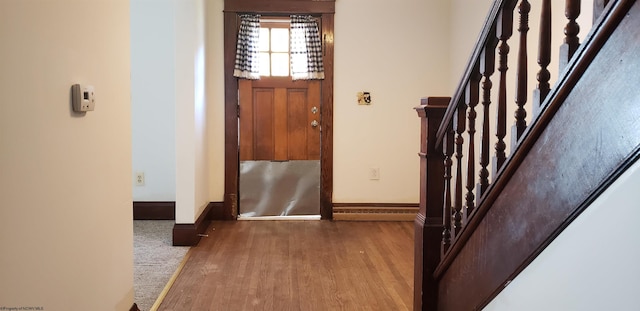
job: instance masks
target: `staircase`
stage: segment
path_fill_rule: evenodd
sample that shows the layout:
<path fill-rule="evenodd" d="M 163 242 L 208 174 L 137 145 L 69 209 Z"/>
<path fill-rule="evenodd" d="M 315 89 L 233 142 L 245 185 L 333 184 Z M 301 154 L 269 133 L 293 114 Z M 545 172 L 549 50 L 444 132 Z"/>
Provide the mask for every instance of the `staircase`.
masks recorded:
<path fill-rule="evenodd" d="M 530 263 L 640 156 L 640 34 L 640 3 L 630 0 L 596 0 L 593 4 L 594 19 L 591 29 L 580 43 L 578 35 L 581 28 L 589 28 L 576 23 L 582 9 L 580 0 L 565 0 L 566 24 L 559 29 L 551 29 L 552 0 L 495 0 L 491 8 L 459 86 L 452 97 L 425 97 L 416 110 L 421 119 L 421 184 L 420 209 L 416 218 L 414 310 L 481 310 Z M 560 50 L 560 72 L 554 86 L 550 85 L 551 34 L 564 36 Z M 539 28 L 534 39 L 529 38 L 529 14 L 532 5 L 540 6 Z M 533 42 L 538 43 L 537 68 L 528 68 L 527 47 Z M 513 125 L 508 132 L 508 109 L 514 110 Z M 509 58 L 515 59 L 515 75 L 509 72 Z M 535 88 L 529 90 L 528 81 L 535 81 Z"/>

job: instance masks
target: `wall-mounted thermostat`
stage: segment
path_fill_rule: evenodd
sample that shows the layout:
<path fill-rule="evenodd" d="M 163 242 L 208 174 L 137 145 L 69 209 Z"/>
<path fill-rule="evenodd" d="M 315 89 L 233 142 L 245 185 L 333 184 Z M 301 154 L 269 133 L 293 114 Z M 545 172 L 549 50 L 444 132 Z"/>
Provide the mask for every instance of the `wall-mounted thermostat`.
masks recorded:
<path fill-rule="evenodd" d="M 72 105 L 74 111 L 79 112 L 93 111 L 95 106 L 95 100 L 94 87 L 89 85 L 73 84 L 72 87 Z"/>

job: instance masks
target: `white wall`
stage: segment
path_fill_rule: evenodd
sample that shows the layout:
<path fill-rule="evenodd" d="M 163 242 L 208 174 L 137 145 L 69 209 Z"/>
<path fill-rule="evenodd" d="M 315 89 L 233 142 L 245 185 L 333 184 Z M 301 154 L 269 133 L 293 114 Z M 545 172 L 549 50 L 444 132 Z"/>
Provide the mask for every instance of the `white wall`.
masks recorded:
<path fill-rule="evenodd" d="M 133 305 L 133 292 L 131 155 L 129 2 L 124 0 L 94 1 L 5 0 L 0 3 L 0 69 L 0 205 L 0 243 L 3 254 L 0 258 L 0 307 L 42 307 L 47 310 L 127 310 Z M 70 107 L 70 86 L 75 83 L 87 83 L 95 86 L 97 101 L 95 111 L 80 115 L 73 113 Z"/>
<path fill-rule="evenodd" d="M 485 20 L 485 19 L 494 0 L 479 0 L 475 1 L 461 0 L 451 0 L 451 13 L 448 28 L 450 29 L 451 39 L 450 51 L 451 55 L 450 59 L 451 85 L 451 93 L 446 96 L 452 96 L 466 68 L 468 61 Z"/>
<path fill-rule="evenodd" d="M 224 137 L 225 131 L 224 116 L 224 47 L 223 43 L 224 37 L 224 20 L 223 16 L 224 0 L 209 0 L 205 2 L 205 12 L 206 76 L 206 89 L 208 136 L 209 174 L 209 197 L 211 201 L 220 202 L 224 200 L 224 152 L 225 144 Z"/>
<path fill-rule="evenodd" d="M 419 121 L 412 108 L 418 105 L 422 96 L 451 96 L 458 83 L 492 0 L 472 1 L 401 0 L 393 2 L 377 0 L 336 1 L 335 30 L 334 138 L 334 202 L 418 202 L 418 171 Z M 211 201 L 222 201 L 224 194 L 224 83 L 223 60 L 223 0 L 206 1 L 206 74 L 209 169 L 209 197 Z M 358 107 L 355 94 L 359 91 L 371 91 L 374 105 Z M 381 180 L 369 181 L 368 174 L 371 167 L 380 168 Z M 529 52 L 531 66 L 536 66 L 536 50 Z M 531 30 L 530 42 L 537 42 L 535 30 Z M 557 70 L 557 51 L 553 56 L 556 60 L 551 69 Z M 532 17 L 539 15 L 539 9 L 533 8 Z M 561 7 L 554 12 L 564 12 Z M 511 46 L 517 45 L 512 38 Z M 585 29 L 580 36 L 584 38 Z"/>
<path fill-rule="evenodd" d="M 176 223 L 193 223 L 209 201 L 209 183 L 207 112 L 205 93 L 205 60 L 204 5 L 202 0 L 177 1 L 173 0 L 133 0 L 131 4 L 132 10 L 132 79 L 133 177 L 138 172 L 145 172 L 145 186 L 134 186 L 134 201 L 176 201 Z"/>
<path fill-rule="evenodd" d="M 637 225 L 640 218 L 640 210 L 637 205 L 640 200 L 640 162 L 626 172 L 584 212 L 573 222 L 519 275 L 484 309 L 488 311 L 509 310 L 579 310 L 584 311 L 595 310 L 637 310 L 640 303 L 640 297 L 637 293 L 640 283 L 640 247 L 640 230 Z"/>
<path fill-rule="evenodd" d="M 133 174 L 140 172 L 145 173 L 145 186 L 136 186 L 132 176 L 133 201 L 175 201 L 176 169 L 175 127 L 176 83 L 175 53 L 176 35 L 175 31 L 174 0 L 131 0 L 131 73 L 132 107 L 131 111 L 132 127 L 132 156 Z"/>
<path fill-rule="evenodd" d="M 205 78 L 204 13 L 203 0 L 174 1 L 176 27 L 175 31 L 176 35 L 175 53 L 176 75 L 175 85 L 176 89 L 176 186 L 176 223 L 194 223 L 197 218 L 209 202 L 208 183 L 208 157 L 205 91 Z"/>
<path fill-rule="evenodd" d="M 334 138 L 334 202 L 369 202 L 418 203 L 419 161 L 417 154 L 419 147 L 419 119 L 412 108 L 419 105 L 420 97 L 451 94 L 448 45 L 448 23 L 449 5 L 442 1 L 405 0 L 392 2 L 382 1 L 349 0 L 336 2 L 335 29 Z M 222 201 L 224 193 L 224 83 L 223 60 L 223 0 L 206 1 L 207 81 L 207 121 L 209 125 L 209 196 L 212 201 Z M 356 97 L 357 91 L 371 91 L 373 100 L 372 106 L 357 106 Z M 380 168 L 380 181 L 369 181 L 370 167 Z"/>
<path fill-rule="evenodd" d="M 419 148 L 420 123 L 416 113 L 412 108 L 419 105 L 421 97 L 444 95 L 452 92 L 450 88 L 448 15 L 450 5 L 445 1 L 401 0 L 397 1 L 367 0 L 336 1 L 335 28 L 334 138 L 334 203 L 373 202 L 414 203 L 419 201 L 419 159 L 417 155 Z M 372 106 L 357 106 L 356 95 L 357 91 L 370 91 L 372 98 Z M 369 180 L 369 170 L 372 166 L 380 169 L 380 180 Z"/>

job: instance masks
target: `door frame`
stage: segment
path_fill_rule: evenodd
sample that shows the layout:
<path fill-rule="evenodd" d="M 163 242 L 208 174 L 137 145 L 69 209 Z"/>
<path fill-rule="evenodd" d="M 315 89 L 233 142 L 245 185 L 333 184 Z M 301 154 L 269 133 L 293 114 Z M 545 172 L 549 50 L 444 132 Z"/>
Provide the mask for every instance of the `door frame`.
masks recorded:
<path fill-rule="evenodd" d="M 323 44 L 325 78 L 322 82 L 321 91 L 321 146 L 320 209 L 321 219 L 332 219 L 333 213 L 332 195 L 333 191 L 333 99 L 334 59 L 334 26 L 335 0 L 322 1 L 314 0 L 225 0 L 224 9 L 224 71 L 225 93 L 225 166 L 224 207 L 220 215 L 223 219 L 232 220 L 237 218 L 239 195 L 239 141 L 238 118 L 239 109 L 238 94 L 238 79 L 232 75 L 235 67 L 236 41 L 240 13 L 249 13 L 267 15 L 310 14 L 322 18 L 321 29 Z"/>

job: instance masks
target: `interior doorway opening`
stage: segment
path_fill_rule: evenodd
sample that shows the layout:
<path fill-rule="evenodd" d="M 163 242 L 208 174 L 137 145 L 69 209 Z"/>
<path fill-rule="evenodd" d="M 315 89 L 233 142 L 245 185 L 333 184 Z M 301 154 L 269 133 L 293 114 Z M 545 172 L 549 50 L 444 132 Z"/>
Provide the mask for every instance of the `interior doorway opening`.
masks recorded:
<path fill-rule="evenodd" d="M 296 56 L 292 51 L 292 32 L 290 19 L 282 17 L 260 17 L 259 50 L 260 78 L 256 80 L 243 80 L 238 81 L 239 111 L 239 196 L 238 213 L 239 219 L 291 219 L 291 217 L 320 218 L 320 195 L 321 165 L 320 160 L 321 122 L 321 80 L 292 80 L 291 59 Z"/>
<path fill-rule="evenodd" d="M 320 214 L 322 219 L 332 219 L 333 213 L 332 195 L 333 183 L 333 69 L 334 52 L 333 43 L 335 1 L 330 0 L 326 1 L 305 0 L 295 1 L 295 6 L 290 2 L 268 2 L 261 0 L 236 0 L 225 1 L 224 16 L 225 101 L 225 178 L 224 205 L 215 218 L 227 220 L 237 219 L 240 211 L 240 146 L 239 142 L 240 128 L 238 121 L 240 95 L 242 91 L 244 79 L 239 79 L 234 76 L 237 38 L 242 14 L 257 14 L 263 16 L 278 16 L 287 18 L 292 15 L 310 15 L 321 20 L 320 36 L 321 40 L 322 57 L 324 64 L 324 80 L 317 80 L 321 105 L 318 106 L 318 113 L 322 116 L 318 121 L 317 128 L 323 130 L 320 139 Z M 293 83 L 285 80 L 281 83 Z M 266 95 L 263 93 L 255 95 Z"/>

